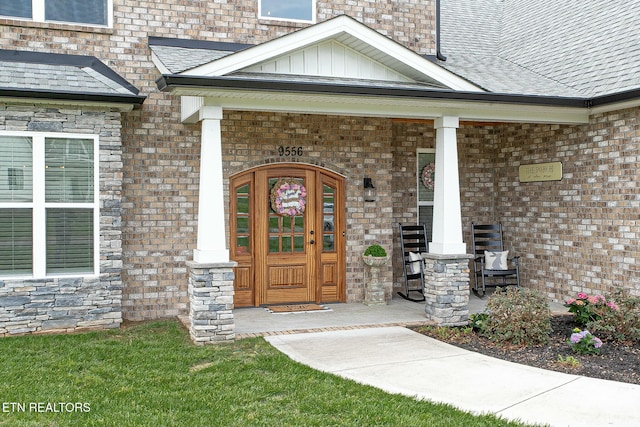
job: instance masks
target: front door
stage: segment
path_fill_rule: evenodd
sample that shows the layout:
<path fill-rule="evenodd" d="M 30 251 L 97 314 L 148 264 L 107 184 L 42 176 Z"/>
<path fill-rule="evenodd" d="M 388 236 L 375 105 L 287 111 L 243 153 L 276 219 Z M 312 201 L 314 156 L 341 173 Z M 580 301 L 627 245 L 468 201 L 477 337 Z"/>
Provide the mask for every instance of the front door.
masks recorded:
<path fill-rule="evenodd" d="M 257 169 L 234 176 L 230 183 L 230 237 L 232 258 L 238 263 L 235 273 L 235 288 L 234 303 L 236 307 L 287 303 L 344 301 L 344 209 L 343 193 L 344 181 L 342 177 L 311 166 L 289 166 L 275 165 Z"/>

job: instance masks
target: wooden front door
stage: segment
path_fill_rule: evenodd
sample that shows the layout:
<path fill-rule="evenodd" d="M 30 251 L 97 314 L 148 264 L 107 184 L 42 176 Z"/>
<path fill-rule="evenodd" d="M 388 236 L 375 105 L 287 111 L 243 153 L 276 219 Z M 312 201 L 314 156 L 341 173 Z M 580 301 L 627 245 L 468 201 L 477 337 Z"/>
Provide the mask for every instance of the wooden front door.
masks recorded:
<path fill-rule="evenodd" d="M 230 237 L 232 258 L 238 263 L 235 273 L 235 290 L 234 303 L 236 307 L 288 303 L 313 302 L 336 302 L 345 300 L 344 279 L 345 275 L 344 230 L 344 181 L 342 177 L 311 166 L 286 166 L 276 165 L 261 168 L 234 176 L 230 183 Z"/>

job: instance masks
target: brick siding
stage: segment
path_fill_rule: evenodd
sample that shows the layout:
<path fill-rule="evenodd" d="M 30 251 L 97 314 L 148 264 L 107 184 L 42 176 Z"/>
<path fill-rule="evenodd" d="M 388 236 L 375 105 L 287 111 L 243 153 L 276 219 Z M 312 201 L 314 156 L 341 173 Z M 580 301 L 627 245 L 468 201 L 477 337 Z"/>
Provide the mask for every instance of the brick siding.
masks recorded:
<path fill-rule="evenodd" d="M 0 20 L 0 48 L 59 53 L 95 55 L 149 96 L 140 110 L 122 114 L 122 211 L 123 317 L 134 320 L 172 316 L 188 313 L 186 264 L 195 248 L 199 162 L 199 125 L 180 124 L 178 100 L 157 90 L 154 81 L 160 75 L 152 63 L 147 35 L 258 44 L 307 25 L 257 19 L 257 1 L 218 2 L 114 0 L 114 27 L 110 29 Z M 579 290 L 598 291 L 618 286 L 638 289 L 637 255 L 637 191 L 635 169 L 639 134 L 638 108 L 594 116 L 589 125 L 463 124 L 459 130 L 461 196 L 465 240 L 469 242 L 469 221 L 503 220 L 509 245 L 523 256 L 523 284 L 543 290 L 551 297 L 558 300 Z M 361 301 L 364 271 L 359 256 L 364 246 L 376 240 L 390 249 L 397 245 L 392 223 L 409 222 L 416 212 L 415 193 L 415 147 L 433 147 L 433 123 L 406 123 L 392 120 L 225 111 L 223 130 L 225 177 L 270 158 L 277 162 L 274 146 L 289 139 L 306 148 L 304 162 L 323 165 L 347 176 L 347 301 Z M 389 2 L 317 2 L 318 22 L 345 12 L 421 54 L 434 54 L 434 1 L 396 0 Z M 566 172 L 562 182 L 519 184 L 517 176 L 517 165 L 545 161 L 562 161 Z M 362 202 L 362 177 L 372 176 L 380 200 L 371 206 Z"/>
<path fill-rule="evenodd" d="M 107 64 L 148 96 L 141 110 L 123 114 L 122 138 L 123 184 L 122 217 L 124 280 L 126 285 L 123 291 L 123 314 L 127 319 L 136 320 L 173 316 L 188 313 L 186 260 L 191 259 L 196 240 L 197 190 L 199 166 L 199 125 L 185 125 L 180 122 L 179 99 L 159 92 L 154 83 L 159 74 L 152 62 L 146 37 L 153 36 L 258 44 L 302 28 L 310 24 L 257 19 L 257 0 L 194 2 L 190 0 L 148 1 L 114 0 L 114 25 L 112 29 L 0 19 L 0 48 L 59 53 L 93 55 Z M 389 2 L 356 2 L 342 1 L 317 1 L 317 22 L 345 13 L 422 54 L 434 54 L 434 1 L 396 0 Z M 348 237 L 353 251 L 381 235 L 382 243 L 389 244 L 391 239 L 383 229 L 362 224 L 379 213 L 372 207 L 354 214 L 361 223 L 352 225 Z M 375 159 L 369 159 L 347 185 L 347 192 L 361 198 L 362 181 L 354 177 L 376 169 Z M 390 191 L 383 181 L 374 179 L 380 195 Z M 361 290 L 354 290 L 348 300 L 358 300 Z M 361 275 L 353 286 L 360 289 Z M 356 255 L 350 255 L 347 264 L 353 262 Z"/>

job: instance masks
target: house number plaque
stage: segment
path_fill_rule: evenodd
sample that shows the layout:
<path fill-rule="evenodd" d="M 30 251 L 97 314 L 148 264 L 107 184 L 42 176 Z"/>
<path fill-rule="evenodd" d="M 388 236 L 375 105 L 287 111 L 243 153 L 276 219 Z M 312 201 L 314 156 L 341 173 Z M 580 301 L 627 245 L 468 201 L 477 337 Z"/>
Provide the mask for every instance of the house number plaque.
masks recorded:
<path fill-rule="evenodd" d="M 279 156 L 284 157 L 299 157 L 303 155 L 304 151 L 303 152 L 303 147 L 299 146 L 279 146 L 278 148 L 278 152 Z"/>

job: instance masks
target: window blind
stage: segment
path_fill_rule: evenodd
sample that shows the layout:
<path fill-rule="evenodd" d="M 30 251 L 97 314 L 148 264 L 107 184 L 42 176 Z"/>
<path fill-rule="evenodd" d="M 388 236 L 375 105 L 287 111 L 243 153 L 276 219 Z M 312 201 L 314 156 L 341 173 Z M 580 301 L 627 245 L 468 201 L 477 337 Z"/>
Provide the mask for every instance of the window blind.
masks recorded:
<path fill-rule="evenodd" d="M 5 202 L 32 202 L 32 142 L 30 138 L 24 137 L 0 137 L 0 203 Z"/>
<path fill-rule="evenodd" d="M 45 184 L 46 202 L 73 203 L 93 203 L 94 189 L 93 141 L 81 139 L 47 138 L 45 142 Z"/>
<path fill-rule="evenodd" d="M 89 273 L 93 271 L 93 255 L 94 251 L 93 228 L 93 209 L 73 209 L 47 208 L 46 213 L 46 232 L 47 236 L 46 265 L 47 274 L 79 272 L 85 272 Z"/>
<path fill-rule="evenodd" d="M 32 209 L 0 209 L 0 274 L 11 275 L 32 273 L 33 244 L 32 227 Z"/>

